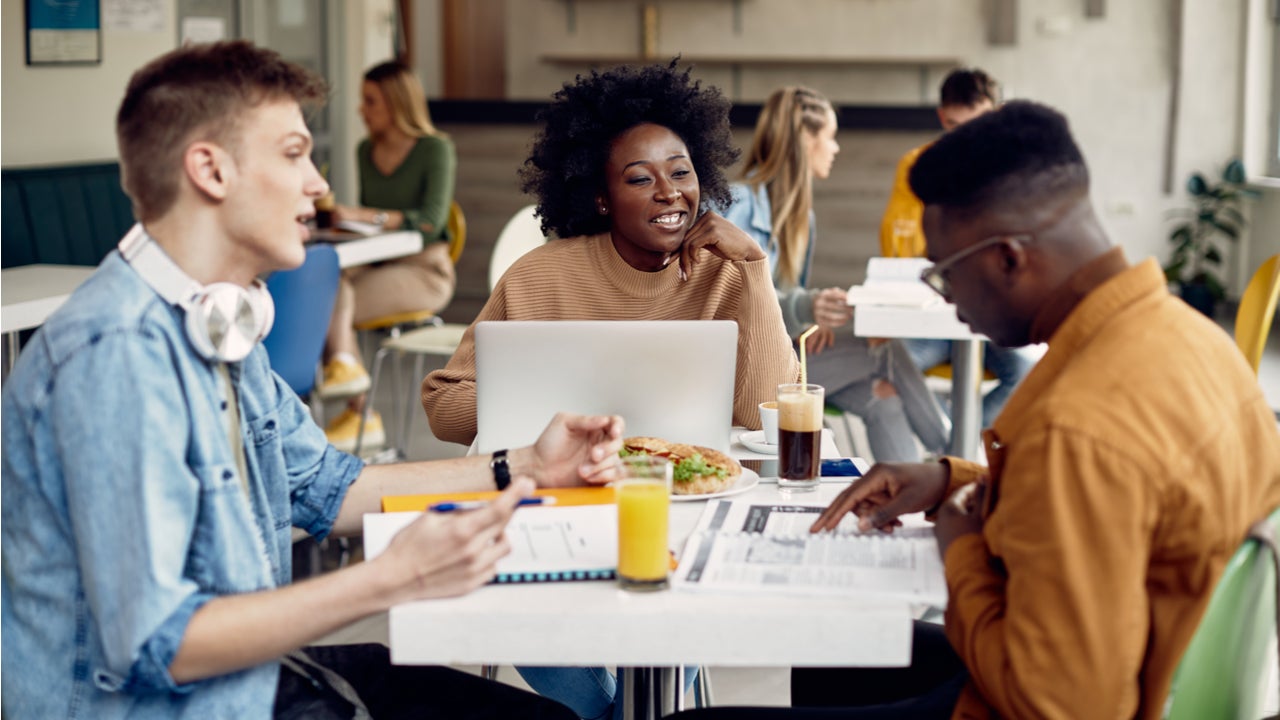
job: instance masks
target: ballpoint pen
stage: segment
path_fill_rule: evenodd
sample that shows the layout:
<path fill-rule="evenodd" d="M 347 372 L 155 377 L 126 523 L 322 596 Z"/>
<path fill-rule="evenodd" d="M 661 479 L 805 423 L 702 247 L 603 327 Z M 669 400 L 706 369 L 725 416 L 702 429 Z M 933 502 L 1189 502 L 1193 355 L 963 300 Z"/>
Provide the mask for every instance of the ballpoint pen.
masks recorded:
<path fill-rule="evenodd" d="M 454 502 L 442 502 L 428 506 L 428 511 L 440 513 L 480 509 L 490 504 L 490 501 L 458 501 Z M 549 496 L 525 497 L 518 502 L 516 506 L 556 505 L 556 498 Z"/>

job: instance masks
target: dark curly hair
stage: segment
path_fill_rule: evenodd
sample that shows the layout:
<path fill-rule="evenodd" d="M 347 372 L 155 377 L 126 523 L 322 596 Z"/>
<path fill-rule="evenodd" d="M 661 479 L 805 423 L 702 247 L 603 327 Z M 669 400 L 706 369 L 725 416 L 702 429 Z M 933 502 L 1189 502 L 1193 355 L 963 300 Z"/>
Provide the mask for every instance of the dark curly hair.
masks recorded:
<path fill-rule="evenodd" d="M 1036 196 L 1068 187 L 1088 188 L 1088 172 L 1083 156 L 1073 139 L 1065 116 L 1050 107 L 1029 101 L 1013 101 L 947 132 L 919 156 L 911 170 L 909 180 L 913 192 L 927 205 L 937 205 L 960 211 L 976 211 L 1006 199 Z"/>
<path fill-rule="evenodd" d="M 736 161 L 740 153 L 733 145 L 728 115 L 730 104 L 718 89 L 691 79 L 691 69 L 677 70 L 678 57 L 668 65 L 624 66 L 575 78 L 555 94 L 551 103 L 539 113 L 538 120 L 545 125 L 534 140 L 531 153 L 519 172 L 522 190 L 535 196 L 543 233 L 552 232 L 562 238 L 602 233 L 610 228 L 610 219 L 597 213 L 596 199 L 606 186 L 604 173 L 613 141 L 626 130 L 647 122 L 671 129 L 685 144 L 698 177 L 703 207 L 726 208 L 730 202 L 729 185 L 724 170 Z"/>

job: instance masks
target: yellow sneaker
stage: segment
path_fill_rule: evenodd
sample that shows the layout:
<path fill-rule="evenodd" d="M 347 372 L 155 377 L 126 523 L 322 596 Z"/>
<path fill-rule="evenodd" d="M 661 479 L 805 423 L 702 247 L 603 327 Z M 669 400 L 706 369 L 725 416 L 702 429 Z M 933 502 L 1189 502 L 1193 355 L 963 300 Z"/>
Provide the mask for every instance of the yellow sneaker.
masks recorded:
<path fill-rule="evenodd" d="M 370 377 L 362 366 L 335 359 L 326 364 L 323 369 L 323 383 L 316 391 L 321 399 L 331 399 L 354 396 L 366 392 L 370 387 Z"/>
<path fill-rule="evenodd" d="M 360 414 L 348 407 L 328 425 L 325 431 L 328 441 L 337 449 L 346 452 L 354 452 L 360 421 Z M 379 412 L 371 411 L 366 422 L 361 449 L 362 453 L 367 450 L 379 448 L 385 444 L 386 440 L 383 422 Z"/>

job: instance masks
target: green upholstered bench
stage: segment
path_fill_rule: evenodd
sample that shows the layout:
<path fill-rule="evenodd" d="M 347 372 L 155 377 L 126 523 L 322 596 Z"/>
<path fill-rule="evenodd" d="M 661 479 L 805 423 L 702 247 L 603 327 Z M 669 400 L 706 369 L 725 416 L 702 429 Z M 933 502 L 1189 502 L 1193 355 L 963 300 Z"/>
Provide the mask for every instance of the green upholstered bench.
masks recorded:
<path fill-rule="evenodd" d="M 131 204 L 121 187 L 118 162 L 6 169 L 0 170 L 0 264 L 5 268 L 38 263 L 95 266 L 105 257 L 134 222 Z"/>

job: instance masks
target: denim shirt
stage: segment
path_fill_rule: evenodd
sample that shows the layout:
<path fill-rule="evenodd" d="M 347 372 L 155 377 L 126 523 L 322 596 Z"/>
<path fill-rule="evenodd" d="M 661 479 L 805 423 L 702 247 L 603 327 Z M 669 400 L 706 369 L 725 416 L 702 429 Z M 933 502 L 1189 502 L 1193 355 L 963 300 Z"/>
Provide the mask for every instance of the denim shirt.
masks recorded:
<path fill-rule="evenodd" d="M 228 410 L 217 367 L 196 354 L 186 338 L 182 311 L 164 302 L 115 251 L 30 340 L 2 391 L 2 593 L 3 713 L 10 718 L 267 718 L 271 715 L 279 668 L 275 662 L 195 683 L 177 685 L 168 672 L 193 612 L 214 597 L 269 589 L 287 584 L 291 577 L 291 525 L 321 538 L 329 532 L 348 488 L 362 469 L 360 460 L 331 448 L 297 396 L 271 371 L 262 346 L 228 369 L 238 396 L 248 475 L 247 490 L 239 477 L 228 430 Z"/>
<path fill-rule="evenodd" d="M 789 336 L 794 338 L 814 323 L 812 307 L 814 292 L 806 289 L 808 276 L 812 263 L 816 232 L 814 212 L 810 211 L 809 238 L 804 264 L 795 287 L 784 287 L 777 278 L 778 245 L 773 240 L 771 203 L 766 185 L 760 184 L 753 193 L 751 186 L 744 183 L 731 184 L 731 204 L 724 213 L 724 217 L 753 238 L 765 252 L 768 257 L 776 291 L 782 311 L 785 328 Z"/>

